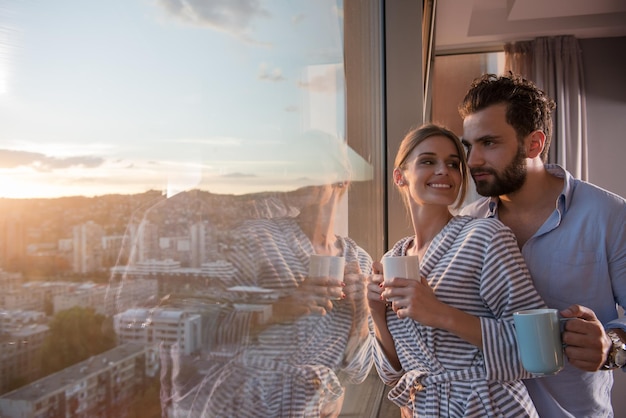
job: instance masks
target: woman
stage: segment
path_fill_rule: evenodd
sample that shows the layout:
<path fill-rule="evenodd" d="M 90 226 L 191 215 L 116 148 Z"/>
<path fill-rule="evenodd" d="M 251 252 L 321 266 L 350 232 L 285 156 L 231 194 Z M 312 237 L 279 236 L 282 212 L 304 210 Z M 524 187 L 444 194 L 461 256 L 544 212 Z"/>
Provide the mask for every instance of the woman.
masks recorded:
<path fill-rule="evenodd" d="M 512 232 L 497 220 L 454 216 L 448 208 L 456 202 L 459 207 L 466 193 L 467 183 L 466 161 L 462 144 L 453 132 L 435 125 L 425 125 L 408 133 L 402 142 L 396 157 L 393 179 L 405 202 L 416 234 L 402 239 L 384 256 L 419 255 L 421 280 L 394 278 L 383 283 L 379 274 L 371 276 L 368 286 L 368 299 L 377 338 L 375 364 L 385 384 L 396 386 L 389 392 L 389 398 L 403 409 L 403 413 L 410 416 L 497 417 L 538 416 L 520 378 L 532 377 L 522 367 L 517 353 L 512 314 L 517 310 L 545 307 L 533 286 Z M 377 273 L 381 272 L 380 262 L 373 267 Z"/>
<path fill-rule="evenodd" d="M 205 377 L 195 389 L 174 400 L 176 415 L 214 417 L 337 417 L 341 410 L 345 383 L 361 383 L 367 376 L 373 363 L 366 294 L 366 275 L 371 272 L 372 259 L 350 238 L 337 236 L 334 232 L 337 206 L 348 188 L 349 171 L 342 142 L 319 135 L 312 138 L 318 150 L 324 150 L 323 160 L 317 160 L 317 170 L 322 172 L 318 184 L 300 188 L 285 195 L 290 208 L 299 210 L 296 217 L 247 220 L 231 234 L 227 258 L 236 271 L 234 278 L 239 287 L 258 288 L 279 296 L 267 311 L 255 313 L 235 309 L 230 312 L 228 319 L 219 324 L 227 349 L 218 342 L 213 362 L 204 373 Z M 308 277 L 309 259 L 312 254 L 343 256 L 346 264 L 343 281 L 326 277 Z M 236 350 L 233 356 L 223 356 L 224 351 Z"/>

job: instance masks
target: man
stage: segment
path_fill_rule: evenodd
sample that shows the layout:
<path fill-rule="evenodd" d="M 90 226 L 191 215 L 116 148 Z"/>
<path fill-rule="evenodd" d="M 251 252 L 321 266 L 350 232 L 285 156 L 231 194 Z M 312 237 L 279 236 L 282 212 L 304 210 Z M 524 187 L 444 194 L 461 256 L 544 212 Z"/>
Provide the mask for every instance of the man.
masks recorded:
<path fill-rule="evenodd" d="M 558 165 L 545 164 L 552 133 L 551 111 L 555 108 L 555 103 L 532 83 L 512 74 L 500 77 L 488 74 L 474 81 L 459 108 L 463 120 L 464 140 L 468 154 L 468 164 L 478 192 L 484 197 L 464 208 L 462 214 L 497 217 L 515 233 L 536 287 L 548 306 L 559 309 L 562 317 L 575 318 L 566 323 L 563 340 L 568 361 L 563 370 L 555 375 L 525 381 L 541 417 L 613 417 L 610 395 L 613 379 L 612 369 L 623 367 L 626 362 L 626 319 L 618 317 L 617 305 L 626 306 L 626 200 L 598 187 L 574 178 Z"/>

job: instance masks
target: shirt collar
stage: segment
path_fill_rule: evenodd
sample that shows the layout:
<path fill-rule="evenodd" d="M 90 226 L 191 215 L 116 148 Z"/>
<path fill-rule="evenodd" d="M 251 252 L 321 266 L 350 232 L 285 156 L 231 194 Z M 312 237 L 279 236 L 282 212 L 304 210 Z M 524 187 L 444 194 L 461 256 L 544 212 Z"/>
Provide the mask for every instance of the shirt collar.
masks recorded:
<path fill-rule="evenodd" d="M 572 175 L 562 167 L 556 164 L 545 164 L 546 170 L 551 174 L 564 180 L 564 184 L 563 189 L 558 198 L 557 197 L 556 207 L 562 214 L 566 212 L 570 206 L 573 195 L 574 189 L 574 183 Z"/>
<path fill-rule="evenodd" d="M 545 169 L 552 175 L 564 179 L 564 186 L 562 191 L 555 202 L 556 208 L 560 214 L 564 214 L 569 207 L 572 197 L 574 189 L 574 184 L 572 175 L 558 164 L 545 164 Z M 493 218 L 497 217 L 497 209 L 500 201 L 499 197 L 495 196 L 489 198 L 488 210 L 487 217 Z"/>

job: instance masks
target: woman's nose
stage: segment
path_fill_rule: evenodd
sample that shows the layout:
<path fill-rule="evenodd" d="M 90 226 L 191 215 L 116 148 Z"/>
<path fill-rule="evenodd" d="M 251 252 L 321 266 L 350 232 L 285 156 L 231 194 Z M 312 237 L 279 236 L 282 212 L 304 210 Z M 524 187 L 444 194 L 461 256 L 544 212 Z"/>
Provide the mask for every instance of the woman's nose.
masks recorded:
<path fill-rule="evenodd" d="M 443 175 L 448 173 L 448 168 L 447 164 L 443 163 L 438 163 L 435 172 L 435 174 Z"/>

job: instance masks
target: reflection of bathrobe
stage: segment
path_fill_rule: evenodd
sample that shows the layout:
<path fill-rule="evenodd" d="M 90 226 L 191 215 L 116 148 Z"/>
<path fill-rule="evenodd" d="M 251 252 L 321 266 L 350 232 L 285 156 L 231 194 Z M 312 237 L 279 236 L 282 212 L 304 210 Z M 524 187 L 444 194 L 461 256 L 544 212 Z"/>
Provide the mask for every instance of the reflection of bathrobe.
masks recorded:
<path fill-rule="evenodd" d="M 312 315 L 302 317 L 294 322 L 271 326 L 258 335 L 248 339 L 235 356 L 227 361 L 215 362 L 195 395 L 191 416 L 220 417 L 318 417 L 324 404 L 338 399 L 344 394 L 340 378 L 352 383 L 359 383 L 365 379 L 372 365 L 371 339 L 368 333 L 363 337 L 358 349 L 349 359 L 344 355 L 355 317 L 367 322 L 367 300 L 355 310 L 347 299 L 334 302 L 334 309 L 324 316 Z M 258 286 L 288 293 L 296 288 L 307 276 L 309 255 L 313 252 L 312 244 L 292 218 L 251 221 L 235 232 L 241 240 L 231 247 L 234 251 L 229 258 L 237 270 L 237 284 Z M 339 238 L 347 262 L 358 260 L 362 273 L 370 273 L 372 259 L 349 238 Z"/>
<path fill-rule="evenodd" d="M 494 356 L 486 358 L 481 350 L 447 331 L 425 326 L 411 319 L 401 319 L 390 309 L 387 314 L 387 321 L 403 370 L 395 371 L 378 346 L 375 362 L 380 375 L 387 385 L 395 385 L 389 395 L 390 400 L 401 406 L 408 406 L 414 410 L 414 417 L 513 417 L 538 416 L 523 384 L 519 379 L 531 376 L 523 370 L 517 351 L 512 315 L 516 310 L 545 307 L 534 288 L 512 232 L 498 221 L 491 219 L 473 219 L 468 217 L 456 217 L 436 236 L 420 263 L 421 275 L 426 277 L 439 300 L 481 318 L 483 347 L 495 347 L 484 351 Z M 404 255 L 414 237 L 408 237 L 399 241 L 387 255 Z"/>

